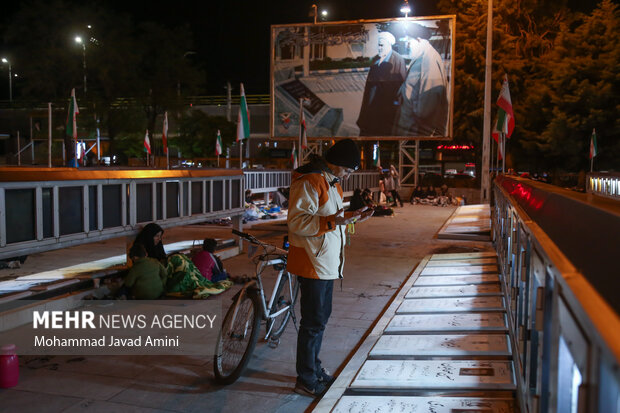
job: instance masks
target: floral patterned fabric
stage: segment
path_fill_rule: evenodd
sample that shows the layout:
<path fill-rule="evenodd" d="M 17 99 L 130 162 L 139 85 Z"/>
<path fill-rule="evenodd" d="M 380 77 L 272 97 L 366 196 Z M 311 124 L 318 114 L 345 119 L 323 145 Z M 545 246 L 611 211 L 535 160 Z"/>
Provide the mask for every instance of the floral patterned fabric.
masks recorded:
<path fill-rule="evenodd" d="M 203 277 L 199 270 L 188 257 L 183 254 L 174 254 L 168 257 L 167 269 L 168 277 L 166 284 L 166 295 L 174 297 L 190 297 L 194 299 L 200 299 L 221 293 L 231 287 L 234 284 L 228 279 L 214 283 Z"/>

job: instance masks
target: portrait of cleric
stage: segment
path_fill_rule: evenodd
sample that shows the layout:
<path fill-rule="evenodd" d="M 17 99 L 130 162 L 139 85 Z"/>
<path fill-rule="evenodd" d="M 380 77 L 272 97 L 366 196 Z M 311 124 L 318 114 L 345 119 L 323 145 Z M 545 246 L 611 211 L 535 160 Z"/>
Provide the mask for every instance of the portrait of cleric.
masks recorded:
<path fill-rule="evenodd" d="M 387 31 L 382 31 L 377 34 L 377 55 L 370 66 L 365 84 L 359 116 L 357 121 L 360 131 L 360 136 L 389 136 L 392 132 L 392 127 L 398 106 L 397 94 L 407 75 L 407 70 L 404 58 L 392 48 L 396 40 L 393 34 Z"/>
<path fill-rule="evenodd" d="M 405 44 L 406 50 L 404 54 L 408 60 L 407 73 L 404 81 L 397 92 L 398 105 L 393 126 L 392 134 L 398 136 L 445 136 L 447 131 L 449 109 L 448 92 L 448 78 L 442 57 L 429 41 L 432 32 L 426 27 L 413 23 L 407 32 Z"/>
<path fill-rule="evenodd" d="M 272 25 L 272 136 L 293 137 L 299 134 L 302 109 L 308 138 L 329 137 L 416 137 L 441 139 L 451 136 L 451 108 L 454 26 L 455 16 L 441 16 L 432 18 L 386 19 L 363 22 L 344 22 L 325 25 Z"/>

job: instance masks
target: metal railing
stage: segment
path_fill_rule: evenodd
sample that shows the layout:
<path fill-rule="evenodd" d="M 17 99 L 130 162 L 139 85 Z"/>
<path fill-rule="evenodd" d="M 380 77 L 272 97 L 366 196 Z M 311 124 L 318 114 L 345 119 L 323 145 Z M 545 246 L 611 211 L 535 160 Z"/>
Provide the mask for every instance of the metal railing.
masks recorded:
<path fill-rule="evenodd" d="M 225 216 L 240 216 L 243 212 L 243 195 L 244 185 L 242 172 L 235 170 L 213 170 L 209 171 L 189 170 L 170 171 L 166 170 L 92 170 L 88 171 L 65 168 L 44 169 L 26 168 L 5 168 L 0 171 L 0 259 L 24 255 L 122 236 L 135 235 L 147 222 L 157 222 L 162 228 L 194 223 Z"/>
<path fill-rule="evenodd" d="M 250 170 L 244 171 L 245 179 L 245 188 L 250 190 L 254 193 L 264 193 L 277 191 L 278 188 L 283 187 L 289 187 L 291 182 L 291 170 Z"/>
<path fill-rule="evenodd" d="M 618 237 L 620 230 L 620 204 L 610 208 L 587 199 L 588 195 L 575 193 L 525 179 L 499 176 L 494 183 L 493 234 L 499 260 L 503 287 L 507 301 L 508 317 L 513 345 L 513 354 L 521 411 L 532 413 L 544 412 L 559 413 L 567 412 L 600 413 L 620 411 L 620 328 L 617 267 Z"/>
<path fill-rule="evenodd" d="M 378 172 L 374 171 L 359 171 L 350 175 L 350 176 L 347 180 L 343 181 L 342 185 L 345 196 L 351 196 L 353 193 L 356 188 L 362 189 L 369 188 L 373 192 L 379 191 L 379 184 L 380 176 Z"/>
<path fill-rule="evenodd" d="M 291 180 L 291 170 L 250 170 L 244 171 L 246 188 L 252 190 L 253 193 L 263 193 L 276 191 L 280 187 L 286 187 L 290 186 Z M 357 187 L 361 189 L 368 188 L 375 193 L 379 188 L 379 181 L 380 177 L 378 173 L 374 171 L 359 171 L 354 173 L 346 180 L 342 184 L 345 196 L 350 196 Z"/>
<path fill-rule="evenodd" d="M 290 186 L 291 171 L 275 170 L 247 171 L 231 170 L 79 170 L 68 168 L 2 168 L 0 172 L 0 260 L 13 257 L 68 247 L 86 242 L 95 242 L 115 237 L 135 235 L 145 223 L 154 222 L 166 227 L 195 223 L 220 217 L 238 216 L 243 213 L 244 189 L 249 188 L 254 193 L 266 193 Z M 379 178 L 376 172 L 356 172 L 343 184 L 345 195 L 351 195 L 354 189 L 367 187 L 377 191 Z"/>
<path fill-rule="evenodd" d="M 587 176 L 587 192 L 620 200 L 620 173 L 602 173 L 589 173 Z"/>

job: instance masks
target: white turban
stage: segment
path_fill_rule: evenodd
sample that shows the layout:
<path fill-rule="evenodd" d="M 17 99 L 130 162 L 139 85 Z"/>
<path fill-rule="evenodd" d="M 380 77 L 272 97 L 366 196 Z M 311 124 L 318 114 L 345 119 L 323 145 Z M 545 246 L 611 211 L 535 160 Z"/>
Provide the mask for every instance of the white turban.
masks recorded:
<path fill-rule="evenodd" d="M 387 31 L 383 31 L 378 34 L 378 40 L 380 40 L 382 39 L 389 43 L 390 46 L 395 44 L 396 41 L 394 36 L 389 32 Z"/>

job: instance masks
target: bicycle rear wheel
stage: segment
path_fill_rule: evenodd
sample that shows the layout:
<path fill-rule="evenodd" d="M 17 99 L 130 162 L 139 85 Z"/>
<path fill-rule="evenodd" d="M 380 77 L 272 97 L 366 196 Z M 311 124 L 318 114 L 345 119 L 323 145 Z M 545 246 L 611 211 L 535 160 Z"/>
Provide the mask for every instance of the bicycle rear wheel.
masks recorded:
<path fill-rule="evenodd" d="M 270 336 L 272 339 L 276 339 L 280 337 L 286 328 L 288 321 L 289 321 L 296 302 L 299 289 L 299 285 L 296 276 L 287 272 L 285 272 L 281 278 L 276 291 L 277 291 L 274 302 L 270 310 L 270 314 L 274 313 L 287 306 L 291 306 L 290 311 L 285 311 L 275 317 L 270 321 L 273 325 Z M 291 283 L 291 288 L 289 288 L 289 278 Z"/>
<path fill-rule="evenodd" d="M 260 328 L 260 304 L 255 293 L 248 292 L 242 299 L 238 306 L 238 310 L 233 322 L 236 300 L 229 309 L 223 321 L 222 328 L 218 337 L 214 359 L 214 371 L 216 382 L 224 384 L 230 384 L 236 381 L 243 372 L 249 361 L 256 345 Z"/>

